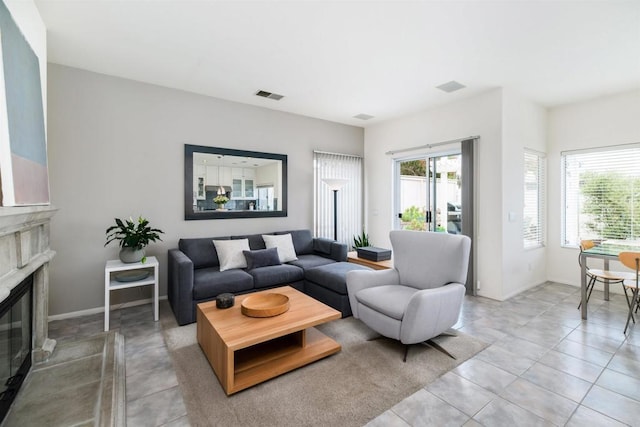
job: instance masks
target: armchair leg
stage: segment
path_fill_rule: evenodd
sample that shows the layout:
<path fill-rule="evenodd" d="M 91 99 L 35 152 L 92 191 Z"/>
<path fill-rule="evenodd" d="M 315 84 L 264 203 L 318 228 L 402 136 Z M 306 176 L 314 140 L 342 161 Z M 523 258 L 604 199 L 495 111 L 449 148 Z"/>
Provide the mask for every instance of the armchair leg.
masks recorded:
<path fill-rule="evenodd" d="M 428 340 L 423 343 L 445 354 L 451 358 L 455 360 L 457 360 L 455 356 L 454 356 L 441 346 L 431 339 Z"/>
<path fill-rule="evenodd" d="M 445 354 L 451 358 L 457 361 L 457 358 L 437 343 L 431 339 L 420 343 L 419 343 L 433 348 Z M 403 362 L 407 363 L 406 362 L 408 353 L 411 346 L 417 344 L 405 344 L 405 349 L 403 357 Z M 457 334 L 454 332 L 449 332 L 447 331 L 440 334 L 439 336 L 446 336 L 457 337 Z M 381 335 L 376 335 L 366 340 L 368 341 L 374 341 L 379 339 L 388 338 Z"/>
<path fill-rule="evenodd" d="M 422 344 L 428 346 L 437 350 L 445 354 L 451 358 L 457 361 L 457 358 L 437 343 L 431 339 L 428 340 L 423 342 L 419 344 Z M 411 346 L 410 344 L 405 345 L 405 350 L 403 360 L 406 363 L 408 353 Z M 454 333 L 450 332 L 445 332 L 440 335 L 450 336 L 454 336 L 452 337 L 458 336 Z"/>

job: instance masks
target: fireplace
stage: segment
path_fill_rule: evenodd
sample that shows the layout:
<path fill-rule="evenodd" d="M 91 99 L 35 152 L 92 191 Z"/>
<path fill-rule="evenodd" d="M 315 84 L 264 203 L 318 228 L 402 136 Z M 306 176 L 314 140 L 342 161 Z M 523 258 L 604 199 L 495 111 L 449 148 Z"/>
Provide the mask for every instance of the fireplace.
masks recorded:
<path fill-rule="evenodd" d="M 33 276 L 31 275 L 12 290 L 8 298 L 0 303 L 0 423 L 4 418 L 31 366 L 32 336 L 32 318 L 33 306 L 32 301 Z"/>
<path fill-rule="evenodd" d="M 56 342 L 48 338 L 48 310 L 49 264 L 56 253 L 49 248 L 49 233 L 50 219 L 57 210 L 50 206 L 30 206 L 28 207 L 0 207 L 0 423 L 6 413 L 32 363 L 46 361 L 54 350 Z"/>

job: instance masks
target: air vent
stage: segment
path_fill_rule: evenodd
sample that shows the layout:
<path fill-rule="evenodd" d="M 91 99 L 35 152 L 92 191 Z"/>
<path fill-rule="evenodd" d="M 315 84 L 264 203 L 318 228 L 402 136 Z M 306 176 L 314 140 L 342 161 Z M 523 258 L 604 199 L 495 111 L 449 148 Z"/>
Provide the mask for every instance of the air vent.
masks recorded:
<path fill-rule="evenodd" d="M 363 120 L 368 120 L 372 118 L 374 118 L 374 116 L 362 113 L 359 114 L 352 117 L 358 119 Z"/>
<path fill-rule="evenodd" d="M 436 87 L 436 88 L 448 93 L 450 93 L 461 89 L 467 87 L 456 81 L 450 81 L 448 82 L 440 85 Z"/>
<path fill-rule="evenodd" d="M 255 93 L 255 95 L 266 98 L 274 100 L 279 100 L 283 98 L 285 96 L 277 94 L 262 90 L 259 90 L 259 91 Z"/>

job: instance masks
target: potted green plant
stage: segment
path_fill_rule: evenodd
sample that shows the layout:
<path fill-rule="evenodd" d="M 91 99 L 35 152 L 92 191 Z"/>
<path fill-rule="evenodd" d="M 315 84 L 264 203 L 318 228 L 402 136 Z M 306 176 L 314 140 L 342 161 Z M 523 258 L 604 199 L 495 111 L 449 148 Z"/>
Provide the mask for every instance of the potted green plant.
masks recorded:
<path fill-rule="evenodd" d="M 364 230 L 363 230 L 361 235 L 358 235 L 354 236 L 353 242 L 353 246 L 356 250 L 358 248 L 371 246 L 368 236 L 365 232 Z"/>
<path fill-rule="evenodd" d="M 225 204 L 229 201 L 229 198 L 222 194 L 218 194 L 213 200 L 213 202 L 217 204 L 218 208 L 218 210 L 222 210 L 223 209 Z"/>
<path fill-rule="evenodd" d="M 140 216 L 136 223 L 131 217 L 127 220 L 123 221 L 119 218 L 115 218 L 116 225 L 107 228 L 106 233 L 107 241 L 104 246 L 106 246 L 113 241 L 118 241 L 121 248 L 119 255 L 121 261 L 125 263 L 143 262 L 146 260 L 145 253 L 145 248 L 150 242 L 161 241 L 159 234 L 164 233 L 162 230 L 149 227 L 149 220 Z"/>

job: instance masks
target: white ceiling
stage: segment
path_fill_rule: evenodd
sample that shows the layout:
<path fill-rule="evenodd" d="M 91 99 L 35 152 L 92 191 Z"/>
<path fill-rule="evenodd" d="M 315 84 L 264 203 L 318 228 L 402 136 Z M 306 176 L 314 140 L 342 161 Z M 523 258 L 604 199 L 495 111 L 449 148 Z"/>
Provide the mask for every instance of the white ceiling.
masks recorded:
<path fill-rule="evenodd" d="M 292 1 L 84 0 L 34 0 L 48 30 L 48 57 L 51 62 L 249 104 L 357 126 L 364 126 L 470 96 L 497 87 L 510 88 L 547 107 L 640 88 L 640 1 L 376 1 Z M 448 95 L 434 87 L 454 79 L 468 87 Z M 279 102 L 254 96 L 259 89 L 286 95 Z M 376 118 L 366 121 L 352 118 L 360 112 Z"/>

